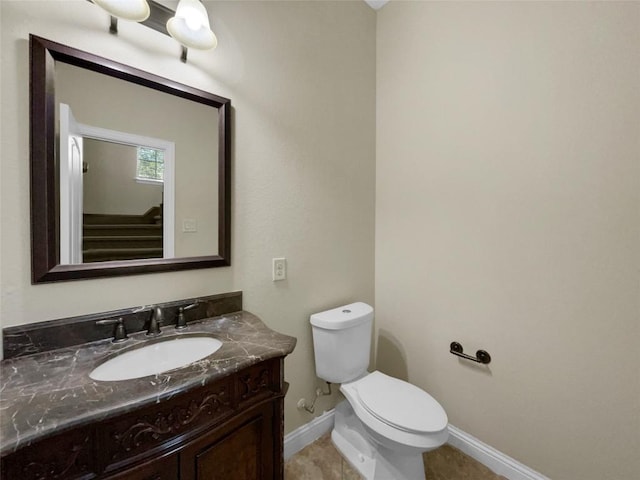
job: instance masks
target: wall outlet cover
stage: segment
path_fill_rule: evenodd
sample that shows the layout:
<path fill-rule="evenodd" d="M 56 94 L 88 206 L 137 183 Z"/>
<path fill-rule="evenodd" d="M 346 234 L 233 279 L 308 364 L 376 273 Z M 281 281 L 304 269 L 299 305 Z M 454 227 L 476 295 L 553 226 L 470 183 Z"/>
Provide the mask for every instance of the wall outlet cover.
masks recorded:
<path fill-rule="evenodd" d="M 278 281 L 286 279 L 286 258 L 273 258 L 272 263 L 273 261 L 272 270 L 272 277 L 273 281 Z"/>

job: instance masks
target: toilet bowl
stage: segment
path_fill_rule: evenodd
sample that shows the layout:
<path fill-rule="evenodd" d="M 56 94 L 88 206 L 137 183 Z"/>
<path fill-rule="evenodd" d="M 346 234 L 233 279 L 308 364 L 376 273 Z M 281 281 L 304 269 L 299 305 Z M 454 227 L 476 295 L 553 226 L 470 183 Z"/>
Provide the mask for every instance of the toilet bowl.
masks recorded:
<path fill-rule="evenodd" d="M 346 398 L 336 409 L 335 423 L 332 440 L 351 465 L 368 480 L 421 480 L 425 478 L 422 453 L 436 448 L 444 444 L 448 437 L 446 412 L 433 397 L 417 387 L 379 372 L 375 371 L 357 380 L 341 385 L 340 389 Z"/>
<path fill-rule="evenodd" d="M 334 444 L 351 465 L 367 480 L 425 480 L 422 453 L 437 448 L 446 442 L 448 435 L 446 413 L 437 401 L 426 392 L 416 386 L 377 371 L 367 372 L 366 368 L 370 351 L 370 335 L 374 311 L 369 305 L 359 302 L 316 314 L 311 316 L 316 364 L 316 371 L 319 377 L 331 382 L 340 383 L 340 389 L 346 399 L 335 408 L 335 422 L 331 437 Z"/>

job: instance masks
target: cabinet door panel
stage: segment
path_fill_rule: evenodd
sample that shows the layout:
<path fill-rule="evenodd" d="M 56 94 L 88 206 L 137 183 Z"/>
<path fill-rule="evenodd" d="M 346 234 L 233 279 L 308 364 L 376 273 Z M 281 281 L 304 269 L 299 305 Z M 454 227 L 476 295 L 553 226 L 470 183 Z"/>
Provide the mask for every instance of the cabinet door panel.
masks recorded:
<path fill-rule="evenodd" d="M 221 427 L 214 429 L 188 445 L 180 453 L 180 480 L 273 480 L 279 477 L 279 462 L 275 462 L 277 454 L 274 437 L 274 420 L 279 422 L 281 417 L 274 414 L 274 402 L 270 401 L 249 409 Z"/>
<path fill-rule="evenodd" d="M 263 478 L 262 472 L 263 466 L 261 461 L 262 457 L 262 434 L 264 427 L 264 418 L 261 416 L 221 439 L 202 452 L 196 455 L 196 479 L 201 480 L 259 480 Z"/>

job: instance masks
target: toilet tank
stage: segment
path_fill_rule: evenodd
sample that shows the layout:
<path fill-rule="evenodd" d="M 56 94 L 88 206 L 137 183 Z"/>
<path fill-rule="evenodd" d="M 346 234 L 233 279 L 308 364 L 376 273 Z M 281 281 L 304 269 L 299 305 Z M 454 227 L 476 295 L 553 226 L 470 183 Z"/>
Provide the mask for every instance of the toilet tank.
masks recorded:
<path fill-rule="evenodd" d="M 373 308 L 366 303 L 358 302 L 311 315 L 310 320 L 312 327 L 316 371 L 316 375 L 327 382 L 336 383 L 345 383 L 360 377 L 366 372 L 369 363 L 371 342 L 371 333 L 373 318 Z"/>

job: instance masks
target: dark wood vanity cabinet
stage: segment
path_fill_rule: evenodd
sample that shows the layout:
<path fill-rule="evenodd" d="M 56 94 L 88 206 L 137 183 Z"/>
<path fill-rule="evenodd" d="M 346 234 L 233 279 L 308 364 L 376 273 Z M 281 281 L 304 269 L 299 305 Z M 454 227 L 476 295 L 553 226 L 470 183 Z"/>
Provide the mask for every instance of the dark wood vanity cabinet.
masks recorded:
<path fill-rule="evenodd" d="M 80 427 L 22 448 L 2 458 L 2 480 L 108 479 L 115 480 L 273 480 L 283 478 L 283 401 L 286 390 L 282 377 L 282 357 L 259 363 L 211 383 L 174 396 L 169 399 L 119 415 L 97 423 Z"/>

